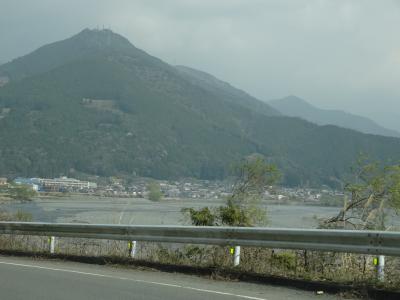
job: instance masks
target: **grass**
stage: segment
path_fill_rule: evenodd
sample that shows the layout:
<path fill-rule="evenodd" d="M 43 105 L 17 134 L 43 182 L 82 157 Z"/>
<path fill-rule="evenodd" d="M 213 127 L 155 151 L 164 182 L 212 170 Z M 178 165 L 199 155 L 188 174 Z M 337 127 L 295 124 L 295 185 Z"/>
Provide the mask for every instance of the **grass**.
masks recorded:
<path fill-rule="evenodd" d="M 187 266 L 203 268 L 214 268 L 222 270 L 233 270 L 246 273 L 275 276 L 291 279 L 299 279 L 318 282 L 328 282 L 356 286 L 364 286 L 368 285 L 391 290 L 400 290 L 400 259 L 395 257 L 386 257 L 385 279 L 383 283 L 376 281 L 376 274 L 372 256 L 353 254 L 326 252 L 283 250 L 276 250 L 261 248 L 242 247 L 241 262 L 238 267 L 233 267 L 233 257 L 230 253 L 229 247 L 211 246 L 184 245 L 142 242 L 138 242 L 136 259 L 156 263 L 180 266 Z M 55 252 L 61 254 L 99 257 L 103 256 L 114 257 L 129 257 L 128 241 L 97 240 L 91 239 L 63 238 L 57 238 Z M 0 237 L 0 249 L 43 253 L 49 251 L 49 242 L 47 237 L 4 235 Z"/>

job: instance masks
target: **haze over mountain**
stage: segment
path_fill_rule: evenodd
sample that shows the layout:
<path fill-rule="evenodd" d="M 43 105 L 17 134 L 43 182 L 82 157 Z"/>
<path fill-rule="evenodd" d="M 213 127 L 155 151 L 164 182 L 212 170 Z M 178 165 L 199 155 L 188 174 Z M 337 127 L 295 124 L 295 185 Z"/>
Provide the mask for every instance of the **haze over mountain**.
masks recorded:
<path fill-rule="evenodd" d="M 295 96 L 290 96 L 283 98 L 269 101 L 268 104 L 273 107 L 284 115 L 301 118 L 319 125 L 334 125 L 359 131 L 364 133 L 388 136 L 396 137 L 400 137 L 400 133 L 394 130 L 387 129 L 381 126 L 372 120 L 365 117 L 356 115 L 339 110 L 329 110 L 317 108 L 306 101 L 305 100 Z"/>
<path fill-rule="evenodd" d="M 397 30 L 400 26 L 400 13 L 398 1 L 367 1 L 293 0 L 250 1 L 245 0 L 193 1 L 172 0 L 166 1 L 147 1 L 143 0 L 123 1 L 117 5 L 112 1 L 42 0 L 40 4 L 25 0 L 19 1 L 3 0 L 0 11 L 0 30 L 1 42 L 0 61 L 5 63 L 16 57 L 21 56 L 51 41 L 70 36 L 87 27 L 104 26 L 122 34 L 140 48 L 173 65 L 180 64 L 204 70 L 244 90 L 259 99 L 276 99 L 290 94 L 299 95 L 317 107 L 339 109 L 370 118 L 386 128 L 400 131 L 400 41 Z"/>
<path fill-rule="evenodd" d="M 44 176 L 73 175 L 76 171 L 104 176 L 127 174 L 169 179 L 189 176 L 206 179 L 224 178 L 229 172 L 231 165 L 246 156 L 257 153 L 267 156 L 279 166 L 284 174 L 284 183 L 290 185 L 310 184 L 315 185 L 325 184 L 334 185 L 344 177 L 360 152 L 368 153 L 374 158 L 383 160 L 400 158 L 400 139 L 369 135 L 334 126 L 318 126 L 298 118 L 286 117 L 267 104 L 206 73 L 185 67 L 174 67 L 133 46 L 127 39 L 108 30 L 86 30 L 70 38 L 44 46 L 33 52 L 0 67 L 0 77 L 10 80 L 0 90 L 0 176 Z"/>

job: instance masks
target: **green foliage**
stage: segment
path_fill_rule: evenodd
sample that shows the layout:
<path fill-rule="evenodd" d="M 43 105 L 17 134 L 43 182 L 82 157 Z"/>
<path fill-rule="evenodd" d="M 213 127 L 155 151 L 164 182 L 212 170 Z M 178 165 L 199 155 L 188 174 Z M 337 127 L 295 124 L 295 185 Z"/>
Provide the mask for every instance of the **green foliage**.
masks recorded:
<path fill-rule="evenodd" d="M 268 163 L 265 160 L 262 155 L 251 155 L 244 160 L 235 167 L 235 172 L 238 179 L 234 189 L 234 195 L 238 196 L 242 194 L 252 194 L 258 195 L 264 192 L 267 186 L 275 185 L 280 179 L 281 175 L 276 165 Z"/>
<path fill-rule="evenodd" d="M 324 225 L 338 227 L 342 227 L 351 226 L 357 229 L 370 229 L 383 230 L 387 229 L 386 222 L 387 214 L 391 212 L 400 213 L 400 165 L 394 165 L 384 166 L 378 162 L 369 160 L 366 156 L 361 156 L 353 169 L 353 176 L 351 182 L 347 183 L 345 187 L 345 191 L 349 198 L 345 203 L 343 208 L 338 215 L 326 221 Z"/>
<path fill-rule="evenodd" d="M 150 182 L 147 186 L 149 200 L 154 201 L 159 201 L 162 199 L 163 195 L 160 189 L 160 185 L 156 182 Z"/>
<path fill-rule="evenodd" d="M 215 213 L 211 211 L 208 207 L 205 207 L 198 210 L 196 210 L 192 208 L 184 208 L 180 211 L 184 214 L 188 215 L 192 225 L 199 226 L 214 226 L 215 224 L 216 218 Z"/>
<path fill-rule="evenodd" d="M 254 225 L 251 216 L 252 211 L 233 203 L 232 199 L 228 199 L 225 206 L 220 206 L 218 209 L 219 218 L 222 225 L 235 226 L 239 226 L 248 227 Z M 266 219 L 266 215 L 264 211 L 262 211 L 262 220 Z"/>
<path fill-rule="evenodd" d="M 280 174 L 276 166 L 268 163 L 261 156 L 251 156 L 240 163 L 236 168 L 238 177 L 232 193 L 226 200 L 226 204 L 217 208 L 213 211 L 206 207 L 196 210 L 192 208 L 186 208 L 181 211 L 188 215 L 192 224 L 198 226 L 211 226 L 215 225 L 236 226 L 248 227 L 258 225 L 265 225 L 267 222 L 266 210 L 261 205 L 262 196 L 267 187 L 276 183 L 280 179 Z"/>
<path fill-rule="evenodd" d="M 271 256 L 271 263 L 276 265 L 286 270 L 293 271 L 296 269 L 297 264 L 296 260 L 297 258 L 295 253 L 286 251 L 285 252 L 281 252 L 275 253 Z"/>
<path fill-rule="evenodd" d="M 226 206 L 219 208 L 222 225 L 235 226 L 246 226 L 265 225 L 267 222 L 266 210 L 262 209 L 261 202 L 263 194 L 268 187 L 277 183 L 282 176 L 275 165 L 266 162 L 264 158 L 258 155 L 254 155 L 247 158 L 236 167 L 236 170 L 238 179 L 234 187 L 232 195 L 228 197 Z"/>
<path fill-rule="evenodd" d="M 19 200 L 31 200 L 37 194 L 36 191 L 33 190 L 31 186 L 27 185 L 13 184 L 8 190 L 9 196 L 14 199 Z"/>

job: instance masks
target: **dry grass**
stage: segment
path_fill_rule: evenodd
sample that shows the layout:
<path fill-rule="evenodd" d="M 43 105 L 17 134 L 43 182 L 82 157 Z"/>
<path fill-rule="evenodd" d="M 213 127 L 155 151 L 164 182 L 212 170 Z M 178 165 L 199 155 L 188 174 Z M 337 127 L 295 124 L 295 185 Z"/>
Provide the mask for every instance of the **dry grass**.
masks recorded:
<path fill-rule="evenodd" d="M 386 257 L 385 280 L 382 284 L 376 280 L 376 274 L 372 256 L 355 254 L 326 252 L 303 251 L 297 250 L 275 250 L 263 248 L 242 247 L 241 256 L 241 264 L 237 267 L 233 268 L 233 257 L 230 253 L 229 247 L 187 245 L 144 242 L 138 242 L 135 259 L 156 263 L 198 267 L 210 267 L 225 270 L 234 270 L 245 273 L 251 273 L 297 279 L 304 279 L 312 281 L 323 281 L 359 285 L 370 285 L 389 289 L 400 290 L 400 258 L 392 257 Z M 64 238 L 56 238 L 55 252 L 61 254 L 100 257 L 108 256 L 121 258 L 129 256 L 129 247 L 127 241 L 98 240 L 92 239 Z M 50 251 L 49 237 L 2 235 L 0 239 L 0 250 L 34 252 L 41 253 Z M 20 220 L 29 221 L 29 215 L 19 212 L 14 215 L 0 214 L 0 220 Z"/>
<path fill-rule="evenodd" d="M 372 263 L 373 257 L 364 255 L 340 253 L 286 250 L 274 250 L 262 248 L 256 248 L 242 247 L 241 262 L 238 267 L 233 267 L 233 257 L 230 253 L 229 247 L 166 244 L 146 242 L 138 242 L 135 259 L 156 263 L 198 267 L 211 267 L 223 270 L 235 270 L 241 272 L 297 279 L 304 279 L 312 281 L 323 281 L 348 284 L 357 286 L 370 285 L 389 289 L 400 290 L 400 258 L 386 257 L 385 282 L 381 283 L 376 280 L 375 268 Z M 61 254 L 100 257 L 129 257 L 128 241 L 95 240 L 91 239 L 62 238 L 56 238 L 55 252 Z M 18 236 L 12 235 L 2 235 L 0 239 L 0 249 L 43 253 L 49 251 L 49 237 Z"/>

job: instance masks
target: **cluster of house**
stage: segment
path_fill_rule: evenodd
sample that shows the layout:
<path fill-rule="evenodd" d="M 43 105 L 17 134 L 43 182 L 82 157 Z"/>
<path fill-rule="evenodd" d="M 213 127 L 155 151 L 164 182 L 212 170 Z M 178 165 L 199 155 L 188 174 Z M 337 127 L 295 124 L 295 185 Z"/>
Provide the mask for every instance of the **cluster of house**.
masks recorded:
<path fill-rule="evenodd" d="M 167 181 L 161 180 L 157 181 L 160 187 L 162 194 L 167 198 L 198 198 L 215 199 L 223 197 L 229 194 L 232 188 L 230 184 L 220 181 L 197 180 L 191 179 L 184 179 L 180 181 Z M 110 183 L 101 186 L 96 190 L 96 194 L 103 196 L 132 197 L 146 197 L 148 190 L 147 188 L 150 181 L 148 179 L 140 178 L 137 179 L 133 182 L 127 183 L 122 180 L 120 180 L 113 178 Z"/>
<path fill-rule="evenodd" d="M 109 182 L 98 187 L 96 191 L 96 195 L 100 196 L 119 197 L 129 197 L 144 198 L 147 193 L 147 185 L 146 181 L 140 181 L 133 184 L 127 184 L 123 180 L 113 177 L 109 178 Z"/>
<path fill-rule="evenodd" d="M 274 196 L 280 200 L 285 199 L 301 199 L 307 202 L 319 202 L 322 196 L 342 197 L 344 196 L 343 192 L 335 190 L 329 189 L 323 189 L 301 188 L 296 188 L 280 187 L 278 193 Z"/>
<path fill-rule="evenodd" d="M 148 190 L 149 179 L 140 178 L 128 183 L 121 179 L 115 178 L 109 178 L 108 182 L 104 183 L 99 186 L 94 182 L 84 181 L 72 178 L 64 177 L 50 179 L 44 178 L 23 178 L 19 177 L 14 179 L 14 183 L 28 185 L 37 191 L 58 192 L 74 192 L 93 193 L 100 196 L 123 197 L 135 197 L 139 198 L 146 197 Z M 215 181 L 188 179 L 184 179 L 179 181 L 157 181 L 164 196 L 168 198 L 185 198 L 216 199 L 223 198 L 231 194 L 233 186 L 231 182 L 223 181 Z M 320 202 L 322 195 L 339 196 L 343 196 L 343 193 L 333 190 L 325 189 L 292 188 L 280 187 L 271 192 L 265 191 L 264 199 L 282 201 L 286 200 L 299 199 L 306 202 Z M 7 178 L 0 178 L 0 186 L 7 186 Z"/>
<path fill-rule="evenodd" d="M 92 182 L 86 181 L 82 181 L 77 179 L 65 177 L 55 178 L 51 179 L 43 178 L 25 178 L 19 177 L 13 180 L 15 184 L 21 184 L 30 186 L 33 190 L 38 191 L 56 192 L 75 191 L 79 191 L 88 192 L 93 191 L 97 188 L 97 184 Z"/>
<path fill-rule="evenodd" d="M 167 182 L 161 182 L 160 185 L 161 190 L 166 197 L 177 198 L 195 198 L 216 199 L 221 198 L 225 196 L 230 194 L 232 189 L 232 185 L 226 182 L 220 181 L 196 180 L 188 181 L 190 180 L 181 180 L 183 181 Z"/>
<path fill-rule="evenodd" d="M 190 198 L 199 199 L 222 199 L 232 193 L 233 187 L 232 182 L 224 181 L 216 181 L 189 179 L 183 179 L 179 181 L 171 181 L 161 180 L 157 181 L 160 187 L 162 194 L 167 198 L 181 198 L 186 199 Z M 323 195 L 339 196 L 344 195 L 337 191 L 329 189 L 293 188 L 280 187 L 274 188 L 270 187 L 265 191 L 264 200 L 289 201 L 295 199 L 307 202 L 313 202 L 318 203 Z M 132 182 L 128 183 L 121 179 L 115 178 L 111 178 L 109 183 L 98 187 L 95 193 L 102 196 L 129 197 L 135 197 L 139 198 L 146 197 L 148 192 L 147 187 L 150 181 L 144 178 L 138 178 Z"/>

